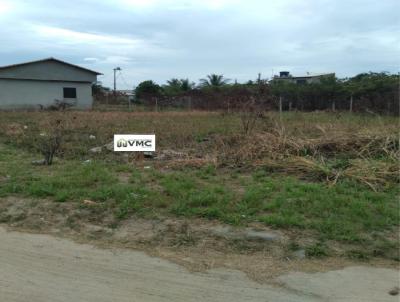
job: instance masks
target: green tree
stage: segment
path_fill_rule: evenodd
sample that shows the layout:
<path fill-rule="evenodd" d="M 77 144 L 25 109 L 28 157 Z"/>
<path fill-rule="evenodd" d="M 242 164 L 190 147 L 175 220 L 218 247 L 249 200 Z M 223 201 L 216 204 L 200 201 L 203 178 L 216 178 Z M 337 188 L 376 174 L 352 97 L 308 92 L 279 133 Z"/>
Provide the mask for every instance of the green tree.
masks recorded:
<path fill-rule="evenodd" d="M 380 112 L 386 112 L 394 114 L 399 114 L 399 108 L 398 102 L 399 96 L 399 77 L 400 76 L 383 72 L 379 73 L 372 72 L 368 73 L 363 73 L 356 75 L 356 76 L 346 80 L 344 84 L 348 93 L 354 97 L 354 100 L 359 108 Z"/>
<path fill-rule="evenodd" d="M 168 96 L 174 96 L 179 94 L 182 92 L 181 88 L 181 84 L 179 79 L 173 78 L 169 80 L 168 80 L 166 85 L 163 86 L 164 93 Z"/>
<path fill-rule="evenodd" d="M 191 90 L 195 87 L 195 83 L 189 81 L 189 79 L 182 79 L 181 78 L 180 83 L 181 90 L 187 92 L 185 91 L 189 91 Z"/>
<path fill-rule="evenodd" d="M 152 97 L 158 97 L 162 95 L 162 88 L 157 84 L 151 80 L 141 82 L 136 88 L 135 91 L 135 95 L 137 99 L 148 99 Z"/>
<path fill-rule="evenodd" d="M 208 77 L 204 79 L 200 79 L 200 86 L 203 87 L 221 87 L 229 83 L 230 80 L 225 78 L 224 77 L 223 75 L 211 74 L 206 76 Z"/>
<path fill-rule="evenodd" d="M 319 84 L 320 90 L 322 95 L 325 100 L 327 107 L 331 107 L 332 111 L 336 109 L 336 102 L 338 97 L 341 93 L 342 88 L 341 86 L 341 82 L 334 76 L 325 76 L 320 79 L 320 86 Z"/>
<path fill-rule="evenodd" d="M 163 88 L 164 91 L 167 96 L 175 96 L 180 94 L 191 90 L 194 88 L 195 84 L 189 81 L 189 79 L 180 79 L 174 78 L 172 79 L 167 81 L 167 85 L 164 85 Z"/>

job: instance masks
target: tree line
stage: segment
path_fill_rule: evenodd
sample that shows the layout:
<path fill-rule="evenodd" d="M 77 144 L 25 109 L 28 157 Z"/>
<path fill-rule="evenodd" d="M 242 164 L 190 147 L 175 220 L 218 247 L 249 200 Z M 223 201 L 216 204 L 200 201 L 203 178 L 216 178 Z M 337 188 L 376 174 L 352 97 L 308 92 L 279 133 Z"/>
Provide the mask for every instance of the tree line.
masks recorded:
<path fill-rule="evenodd" d="M 256 80 L 243 83 L 233 82 L 222 75 L 212 74 L 203 79 L 197 84 L 187 79 L 171 79 L 164 85 L 159 85 L 151 80 L 142 82 L 135 88 L 135 102 L 151 107 L 164 108 L 177 107 L 201 110 L 241 110 L 250 104 L 268 110 L 296 110 L 303 111 L 326 110 L 335 110 L 361 112 L 371 112 L 383 114 L 399 114 L 399 75 L 384 72 L 378 73 L 377 72 L 362 73 L 350 78 L 338 78 L 332 75 L 320 77 L 319 82 L 297 84 L 293 82 L 276 79 L 269 81 L 259 76 Z"/>

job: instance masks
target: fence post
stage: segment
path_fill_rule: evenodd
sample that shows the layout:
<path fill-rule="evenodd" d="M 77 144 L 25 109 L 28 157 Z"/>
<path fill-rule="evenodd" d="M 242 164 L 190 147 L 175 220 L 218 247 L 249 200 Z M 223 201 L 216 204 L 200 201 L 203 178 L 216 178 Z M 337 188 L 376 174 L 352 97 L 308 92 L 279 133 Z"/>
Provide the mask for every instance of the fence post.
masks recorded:
<path fill-rule="evenodd" d="M 189 95 L 188 99 L 189 111 L 192 111 L 192 105 L 191 98 Z"/>
<path fill-rule="evenodd" d="M 350 114 L 353 110 L 353 94 L 351 94 L 350 103 L 350 109 L 349 107 Z"/>
<path fill-rule="evenodd" d="M 282 118 L 282 98 L 280 95 L 279 100 L 279 114 L 281 120 Z"/>

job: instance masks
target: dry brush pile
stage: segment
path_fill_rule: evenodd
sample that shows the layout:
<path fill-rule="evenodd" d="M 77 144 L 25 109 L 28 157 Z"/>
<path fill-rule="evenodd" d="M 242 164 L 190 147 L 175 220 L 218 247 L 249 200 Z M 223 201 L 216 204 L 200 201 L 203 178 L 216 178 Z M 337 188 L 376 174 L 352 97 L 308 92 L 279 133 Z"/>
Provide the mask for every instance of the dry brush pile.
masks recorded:
<path fill-rule="evenodd" d="M 326 181 L 332 185 L 342 178 L 352 179 L 365 184 L 375 190 L 385 186 L 399 182 L 399 161 L 400 157 L 399 144 L 399 134 L 397 125 L 376 125 L 370 126 L 353 124 L 351 128 L 339 120 L 335 123 L 313 124 L 302 129 L 294 124 L 282 122 L 277 118 L 269 121 L 264 128 L 249 135 L 234 135 L 227 137 L 221 137 L 216 141 L 215 152 L 221 165 L 263 167 L 272 172 L 278 172 L 296 175 L 305 179 Z"/>

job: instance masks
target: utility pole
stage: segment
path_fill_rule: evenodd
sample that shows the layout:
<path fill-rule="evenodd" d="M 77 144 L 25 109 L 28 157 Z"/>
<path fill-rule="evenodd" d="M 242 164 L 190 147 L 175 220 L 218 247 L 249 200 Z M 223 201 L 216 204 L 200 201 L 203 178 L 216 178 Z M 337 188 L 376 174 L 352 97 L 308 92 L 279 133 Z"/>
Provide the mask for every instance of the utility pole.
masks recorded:
<path fill-rule="evenodd" d="M 116 71 L 121 71 L 121 68 L 119 67 L 117 67 L 113 69 L 114 73 L 114 96 L 116 92 Z"/>

